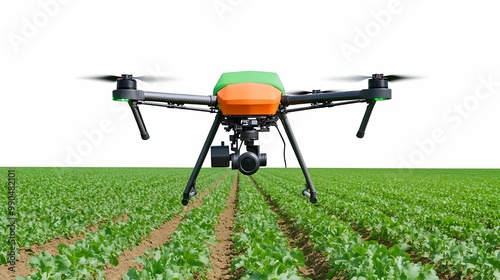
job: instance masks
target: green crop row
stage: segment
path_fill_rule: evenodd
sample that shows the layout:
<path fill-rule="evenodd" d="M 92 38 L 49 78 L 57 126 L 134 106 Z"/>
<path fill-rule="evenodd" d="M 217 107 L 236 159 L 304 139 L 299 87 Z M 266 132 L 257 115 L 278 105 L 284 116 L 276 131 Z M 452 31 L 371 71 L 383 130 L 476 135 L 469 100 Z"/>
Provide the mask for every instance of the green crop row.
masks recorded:
<path fill-rule="evenodd" d="M 407 174 L 400 175 L 402 171 L 380 172 L 384 175 L 373 172 L 361 171 L 360 173 L 365 175 L 363 180 L 357 180 L 352 176 L 346 177 L 343 171 L 337 172 L 321 169 L 316 172 L 319 176 L 315 182 L 320 186 L 326 186 L 325 190 L 348 200 L 355 200 L 374 207 L 388 216 L 409 221 L 420 227 L 428 229 L 435 229 L 457 239 L 475 243 L 479 246 L 487 245 L 495 248 L 495 243 L 500 246 L 500 226 L 498 222 L 500 215 L 496 209 L 500 208 L 500 203 L 496 198 L 493 185 L 500 184 L 499 176 L 486 176 L 495 173 L 482 170 L 469 171 L 455 171 L 452 175 L 444 176 L 451 171 L 444 170 L 445 175 L 435 176 L 437 170 L 429 171 L 432 176 L 425 173 L 421 176 L 411 176 Z"/>
<path fill-rule="evenodd" d="M 493 212 L 498 215 L 496 205 L 500 205 L 491 191 L 499 176 L 483 176 L 494 173 L 483 170 L 466 172 L 462 171 L 455 171 L 455 176 L 448 175 L 439 185 L 434 175 L 438 171 L 434 170 L 430 174 L 424 173 L 422 177 L 421 170 L 414 176 L 403 171 L 393 170 L 374 170 L 312 169 L 311 172 L 320 191 L 330 192 L 335 195 L 336 200 L 372 207 L 386 215 L 424 229 L 438 231 L 456 239 L 474 243 L 478 246 L 488 248 L 500 248 L 500 226 L 493 226 L 489 213 Z M 303 180 L 301 172 L 293 169 L 287 171 L 283 176 L 284 180 L 292 181 Z M 484 177 L 464 187 L 460 188 L 464 181 L 470 180 L 470 172 L 480 174 Z M 471 208 L 476 212 L 476 216 L 468 216 L 464 213 L 469 213 Z M 454 193 L 452 199 L 448 196 L 451 187 Z M 481 202 L 475 201 L 477 196 L 482 198 Z M 449 211 L 450 205 L 454 205 L 454 211 Z M 280 177 L 280 172 L 276 172 L 272 174 Z M 437 194 L 436 190 L 441 190 L 442 194 Z M 477 212 L 482 212 L 482 216 L 477 216 Z M 452 171 L 444 170 L 445 174 Z M 421 177 L 427 178 L 423 182 Z M 419 181 L 419 185 L 413 181 Z"/>
<path fill-rule="evenodd" d="M 463 242 L 447 236 L 436 230 L 428 230 L 417 226 L 413 223 L 408 221 L 402 221 L 395 217 L 389 217 L 370 206 L 363 203 L 359 203 L 339 200 L 333 195 L 326 193 L 321 197 L 333 203 L 324 206 L 325 211 L 336 215 L 345 220 L 354 221 L 359 229 L 369 231 L 371 238 L 386 240 L 398 244 L 405 244 L 409 245 L 407 249 L 412 251 L 417 257 L 428 258 L 433 261 L 441 272 L 451 268 L 450 272 L 456 274 L 461 274 L 465 275 L 470 274 L 486 279 L 493 276 L 496 270 L 498 272 L 499 265 L 498 256 L 499 250 L 492 251 L 490 248 L 484 246 L 480 248 L 471 242 Z"/>
<path fill-rule="evenodd" d="M 493 239 L 489 242 L 482 243 L 480 247 L 471 241 L 462 241 L 452 238 L 432 227 L 419 227 L 422 223 L 418 221 L 427 214 L 413 216 L 409 213 L 404 213 L 404 209 L 392 210 L 396 212 L 403 212 L 399 215 L 388 216 L 377 208 L 384 208 L 383 204 L 373 203 L 356 188 L 358 182 L 351 182 L 352 188 L 341 187 L 329 185 L 325 178 L 316 179 L 317 186 L 324 189 L 323 199 L 332 202 L 322 205 L 326 213 L 332 213 L 348 221 L 355 221 L 358 228 L 369 231 L 373 239 L 387 240 L 396 244 L 409 244 L 408 250 L 412 251 L 418 258 L 427 258 L 433 261 L 439 271 L 462 275 L 470 275 L 482 279 L 491 279 L 498 275 L 500 268 L 500 250 L 496 249 L 500 241 Z M 439 211 L 438 206 L 425 212 Z M 371 187 L 378 186 L 372 183 Z"/>
<path fill-rule="evenodd" d="M 171 174 L 167 179 L 159 179 L 158 175 L 136 183 L 124 181 L 118 183 L 112 180 L 105 188 L 121 188 L 125 186 L 129 193 L 133 193 L 128 197 L 124 198 L 119 206 L 121 212 L 128 214 L 128 222 L 118 220 L 99 225 L 98 232 L 90 232 L 86 234 L 86 238 L 73 244 L 60 244 L 58 248 L 58 255 L 52 256 L 47 251 L 33 257 L 29 261 L 32 267 L 37 269 L 33 274 L 27 277 L 18 277 L 18 279 L 53 279 L 58 278 L 69 279 L 96 278 L 103 279 L 104 275 L 103 267 L 107 264 L 116 265 L 119 256 L 123 250 L 134 247 L 154 229 L 180 212 L 183 208 L 179 201 L 184 185 L 184 174 L 175 175 Z M 216 181 L 216 176 L 220 177 L 222 173 L 212 173 L 208 176 L 204 176 L 199 183 L 200 190 Z"/>
<path fill-rule="evenodd" d="M 300 169 L 278 169 L 266 168 L 253 175 L 256 185 L 246 176 L 241 176 L 238 197 L 238 214 L 233 241 L 238 254 L 231 267 L 236 274 L 243 273 L 243 278 L 301 278 L 296 269 L 304 263 L 301 251 L 290 247 L 276 223 L 278 216 L 271 211 L 263 193 L 281 213 L 293 221 L 296 229 L 302 230 L 316 248 L 326 255 L 332 268 L 330 276 L 353 279 L 437 279 L 436 273 L 445 278 L 456 277 L 479 279 L 500 279 L 500 199 L 500 174 L 498 170 L 409 170 L 367 169 L 309 169 L 318 192 L 318 204 L 312 204 L 300 194 L 304 180 Z M 35 270 L 32 275 L 17 279 L 103 279 L 103 266 L 116 264 L 122 251 L 136 246 L 152 230 L 182 211 L 180 197 L 192 169 L 116 168 L 16 168 L 16 240 L 20 248 L 42 243 L 60 236 L 70 236 L 88 231 L 90 225 L 98 225 L 98 232 L 87 232 L 85 238 L 73 244 L 60 244 L 58 255 L 53 256 L 46 252 L 33 256 L 29 262 Z M 232 182 L 229 176 L 204 199 L 202 206 L 191 211 L 173 235 L 171 241 L 139 258 L 143 269 L 129 271 L 125 279 L 178 279 L 205 278 L 206 269 L 210 269 L 208 244 L 214 243 L 214 226 L 222 209 Z M 197 184 L 200 193 L 229 173 L 227 169 L 202 169 Z M 9 236 L 8 218 L 0 214 L 0 235 Z M 0 238 L 0 264 L 6 264 L 7 241 Z M 3 187 L 0 202 L 3 214 L 7 211 L 7 196 Z M 7 176 L 1 176 L 0 180 L 5 186 Z M 128 217 L 124 222 L 118 217 Z"/>
<path fill-rule="evenodd" d="M 304 257 L 302 252 L 297 249 L 290 249 L 289 244 L 285 236 L 278 227 L 277 222 L 279 218 L 270 208 L 262 194 L 261 195 L 247 176 L 240 176 L 239 185 L 237 209 L 237 219 L 235 224 L 234 245 L 235 251 L 242 253 L 234 259 L 232 266 L 233 270 L 244 268 L 244 273 L 241 279 L 303 279 L 299 275 L 298 266 L 304 266 Z"/>
<path fill-rule="evenodd" d="M 16 225 L 16 240 L 19 248 L 28 248 L 33 244 L 43 244 L 49 240 L 61 236 L 66 237 L 81 233 L 92 225 L 106 222 L 125 213 L 123 207 L 120 206 L 127 198 L 133 196 L 133 189 L 127 186 L 139 181 L 138 177 L 135 181 L 133 175 L 128 172 L 120 173 L 104 169 L 69 169 L 64 172 L 65 176 L 60 176 L 59 169 L 47 168 L 23 168 L 17 170 L 16 207 L 17 220 Z M 0 264 L 6 264 L 3 253 L 6 249 L 5 239 L 0 239 Z M 4 229 L 7 222 L 6 217 L 2 215 L 0 219 L 0 229 Z M 122 181 L 118 185 L 113 182 Z M 2 203 L 2 207 L 8 204 Z"/>
<path fill-rule="evenodd" d="M 410 189 L 404 186 L 415 184 L 408 178 L 414 178 L 406 174 L 401 175 L 408 180 L 400 181 L 400 171 L 374 170 L 346 170 L 320 169 L 313 170 L 316 186 L 320 193 L 321 200 L 327 202 L 319 204 L 325 214 L 333 214 L 345 221 L 354 222 L 360 230 L 370 232 L 370 239 L 385 240 L 397 245 L 403 245 L 414 254 L 416 258 L 427 259 L 435 263 L 437 268 L 441 273 L 473 276 L 479 279 L 492 279 L 500 277 L 500 253 L 498 232 L 476 223 L 468 223 L 466 232 L 471 234 L 463 241 L 447 236 L 444 225 L 455 220 L 448 217 L 457 215 L 455 211 L 441 210 L 441 207 L 448 208 L 449 200 L 442 194 L 432 198 L 434 205 L 422 206 L 420 198 L 428 193 L 437 194 L 436 188 L 444 193 L 448 192 L 446 184 L 453 185 L 452 176 L 446 176 L 447 180 L 438 187 L 430 188 L 426 181 L 419 187 L 415 187 Z M 300 170 L 278 170 L 269 172 L 285 184 L 292 184 L 298 180 L 302 180 Z M 482 185 L 488 190 L 498 177 L 493 176 L 484 176 L 482 180 L 470 185 L 469 189 L 480 189 Z M 460 200 L 460 196 L 466 196 L 459 188 L 455 187 L 455 205 L 465 205 L 470 199 L 466 197 Z M 402 197 L 413 197 L 413 200 L 397 201 L 393 197 L 403 190 Z M 475 207 L 484 208 L 491 204 L 489 199 L 485 199 L 482 204 L 475 205 Z M 456 171 L 455 181 L 468 176 L 459 174 L 461 171 Z M 435 181 L 434 169 L 427 180 Z M 429 216 L 440 217 L 436 220 L 432 220 Z M 355 177 L 356 172 L 364 177 Z M 483 195 L 487 194 L 491 191 L 486 190 Z M 438 198 L 443 198 L 440 203 Z"/>
<path fill-rule="evenodd" d="M 439 205 L 448 204 L 447 199 L 440 202 L 435 202 L 432 208 L 430 204 L 426 206 L 416 201 L 405 201 L 385 195 L 381 196 L 382 189 L 385 187 L 383 183 L 370 185 L 370 189 L 377 190 L 381 192 L 367 193 L 362 191 L 362 188 L 366 189 L 366 185 L 362 187 L 360 183 L 349 184 L 348 191 L 344 190 L 348 187 L 336 185 L 326 191 L 336 195 L 341 193 L 346 195 L 344 201 L 353 200 L 357 202 L 361 202 L 368 207 L 374 207 L 380 212 L 386 215 L 416 226 L 433 231 L 437 231 L 459 240 L 471 242 L 481 247 L 485 246 L 494 248 L 500 245 L 500 226 L 489 228 L 481 222 L 459 216 L 454 213 L 448 213 L 434 206 Z M 412 189 L 407 191 L 407 193 L 413 194 L 415 198 L 421 196 L 426 191 L 419 191 Z M 329 184 L 327 179 L 322 178 L 316 183 L 325 185 Z M 356 193 L 356 198 L 351 196 Z M 339 189 L 344 189 L 340 192 L 339 193 Z"/>
<path fill-rule="evenodd" d="M 218 222 L 219 215 L 225 207 L 229 191 L 233 184 L 233 176 L 228 176 L 225 180 L 220 183 L 212 192 L 203 198 L 203 204 L 198 208 L 192 210 L 184 216 L 184 220 L 172 235 L 170 241 L 159 248 L 149 250 L 142 256 L 135 260 L 143 265 L 143 269 L 139 270 L 132 268 L 124 277 L 125 280 L 137 279 L 145 280 L 154 279 L 169 279 L 173 280 L 190 279 L 196 276 L 206 280 L 206 270 L 212 268 L 209 261 L 210 251 L 208 245 L 213 245 L 215 241 L 215 226 Z"/>
<path fill-rule="evenodd" d="M 360 235 L 352 229 L 349 223 L 340 220 L 332 215 L 328 215 L 322 208 L 310 203 L 304 198 L 300 196 L 300 186 L 293 192 L 287 189 L 291 185 L 297 186 L 297 182 L 293 183 L 290 181 L 275 177 L 269 172 L 260 172 L 255 178 L 263 192 L 267 193 L 271 198 L 286 215 L 294 220 L 296 225 L 302 227 L 309 236 L 309 240 L 314 243 L 316 248 L 326 254 L 332 267 L 330 276 L 338 275 L 352 279 L 437 279 L 436 273 L 432 266 L 413 262 L 409 255 L 405 252 L 406 247 L 402 245 L 393 246 L 389 248 L 374 241 L 363 241 Z"/>

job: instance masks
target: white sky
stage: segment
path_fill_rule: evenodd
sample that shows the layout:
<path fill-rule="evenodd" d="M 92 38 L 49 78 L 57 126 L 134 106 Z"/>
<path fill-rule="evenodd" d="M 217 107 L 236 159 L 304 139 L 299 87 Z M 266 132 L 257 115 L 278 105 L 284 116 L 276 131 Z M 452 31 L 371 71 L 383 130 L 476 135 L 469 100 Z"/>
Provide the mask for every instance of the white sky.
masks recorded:
<path fill-rule="evenodd" d="M 366 82 L 329 81 L 326 77 L 376 73 L 416 75 L 422 79 L 390 84 L 394 99 L 376 104 L 364 140 L 355 137 L 365 109 L 363 104 L 289 114 L 289 118 L 308 167 L 448 167 L 499 168 L 500 157 L 498 123 L 500 116 L 500 51 L 498 1 L 455 2 L 451 5 L 434 1 L 343 1 L 266 1 L 262 0 L 130 1 L 71 1 L 41 0 L 37 1 L 15 1 L 0 11 L 0 52 L 3 106 L 0 112 L 0 166 L 194 166 L 215 114 L 142 106 L 141 111 L 151 137 L 147 142 L 142 140 L 127 104 L 112 101 L 111 94 L 116 84 L 79 79 L 83 76 L 121 73 L 169 75 L 179 78 L 174 82 L 139 83 L 139 88 L 145 90 L 209 95 L 221 73 L 229 71 L 256 70 L 277 72 L 287 90 L 335 89 L 356 90 L 366 88 Z M 268 166 L 283 167 L 282 144 L 277 131 L 261 134 L 261 152 L 268 153 Z M 229 134 L 221 128 L 213 143 L 229 142 Z M 290 145 L 286 145 L 288 166 L 298 166 Z M 209 153 L 204 166 L 210 166 Z"/>

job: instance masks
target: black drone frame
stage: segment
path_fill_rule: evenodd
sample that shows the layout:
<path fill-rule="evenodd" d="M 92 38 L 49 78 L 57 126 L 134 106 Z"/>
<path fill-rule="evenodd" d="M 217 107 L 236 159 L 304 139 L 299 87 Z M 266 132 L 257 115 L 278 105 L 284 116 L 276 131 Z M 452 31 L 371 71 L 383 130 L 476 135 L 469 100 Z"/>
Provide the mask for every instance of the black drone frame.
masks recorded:
<path fill-rule="evenodd" d="M 113 100 L 127 101 L 131 109 L 139 129 L 142 139 L 147 140 L 149 136 L 140 112 L 138 105 L 148 105 L 215 113 L 216 115 L 190 177 L 183 193 L 182 204 L 186 205 L 197 192 L 196 187 L 196 179 L 220 125 L 227 125 L 226 131 L 233 129 L 236 135 L 231 136 L 233 155 L 239 156 L 239 150 L 234 143 L 240 138 L 250 150 L 255 151 L 251 154 L 256 154 L 262 165 L 265 165 L 266 155 L 258 153 L 258 146 L 253 145 L 253 140 L 258 140 L 256 128 L 260 127 L 260 131 L 268 131 L 269 126 L 275 126 L 278 118 L 281 122 L 306 180 L 306 185 L 302 192 L 312 203 L 317 203 L 316 191 L 286 114 L 294 112 L 322 108 L 326 108 L 357 103 L 367 103 L 367 107 L 357 134 L 357 138 L 363 138 L 372 111 L 377 101 L 391 99 L 391 91 L 388 87 L 388 79 L 381 74 L 373 74 L 368 81 L 368 88 L 363 90 L 338 92 L 314 90 L 306 94 L 296 95 L 282 95 L 280 104 L 275 115 L 271 116 L 263 116 L 256 120 L 248 121 L 249 116 L 225 116 L 218 107 L 217 94 L 208 96 L 172 93 L 152 92 L 137 90 L 136 81 L 131 75 L 125 74 L 117 80 L 117 89 L 113 91 Z M 185 104 L 209 106 L 208 108 L 190 107 Z M 295 108 L 288 108 L 292 105 L 310 104 L 309 105 Z M 256 170 L 247 171 L 246 175 L 253 174 Z M 228 149 L 222 142 L 221 148 Z M 231 163 L 236 163 L 233 158 Z M 214 157 L 211 163 L 214 164 Z"/>

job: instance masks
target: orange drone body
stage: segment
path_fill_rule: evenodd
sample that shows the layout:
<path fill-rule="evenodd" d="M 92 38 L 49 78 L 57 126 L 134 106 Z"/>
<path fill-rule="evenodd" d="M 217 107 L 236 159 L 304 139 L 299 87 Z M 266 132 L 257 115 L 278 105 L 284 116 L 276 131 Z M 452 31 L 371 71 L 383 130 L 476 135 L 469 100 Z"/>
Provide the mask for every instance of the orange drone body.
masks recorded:
<path fill-rule="evenodd" d="M 227 72 L 222 74 L 215 87 L 213 94 L 217 96 L 217 103 L 224 116 L 251 116 L 274 115 L 276 114 L 281 101 L 281 97 L 284 93 L 284 88 L 277 74 L 272 72 L 250 71 L 243 71 L 239 72 Z"/>
<path fill-rule="evenodd" d="M 226 86 L 217 92 L 217 100 L 223 115 L 232 115 L 236 116 L 247 115 L 275 115 L 280 103 L 282 92 L 271 85 L 258 83 L 238 83 Z"/>

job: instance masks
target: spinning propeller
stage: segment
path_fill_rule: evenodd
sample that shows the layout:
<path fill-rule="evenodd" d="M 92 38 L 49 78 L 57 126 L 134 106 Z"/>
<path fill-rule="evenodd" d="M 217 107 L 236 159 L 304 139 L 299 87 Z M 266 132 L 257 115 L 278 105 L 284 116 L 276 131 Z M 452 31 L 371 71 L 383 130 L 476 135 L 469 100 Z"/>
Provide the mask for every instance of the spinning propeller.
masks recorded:
<path fill-rule="evenodd" d="M 133 76 L 130 74 L 122 74 L 121 76 L 111 75 L 102 75 L 86 77 L 88 79 L 103 81 L 106 81 L 115 82 L 120 79 L 127 78 L 131 78 L 142 81 L 147 82 L 164 81 L 168 81 L 175 80 L 175 78 L 163 76 L 153 76 L 149 75 Z"/>
<path fill-rule="evenodd" d="M 391 75 L 375 74 L 371 76 L 359 75 L 352 75 L 340 77 L 330 77 L 326 79 L 332 80 L 336 80 L 355 81 L 361 81 L 366 79 L 375 78 L 375 76 L 380 76 L 377 78 L 381 78 L 388 81 L 393 82 L 407 80 L 415 79 L 419 78 L 415 76 L 399 75 Z"/>

